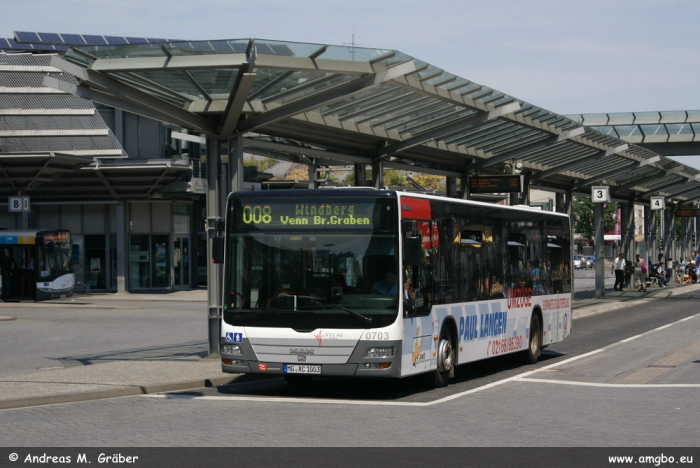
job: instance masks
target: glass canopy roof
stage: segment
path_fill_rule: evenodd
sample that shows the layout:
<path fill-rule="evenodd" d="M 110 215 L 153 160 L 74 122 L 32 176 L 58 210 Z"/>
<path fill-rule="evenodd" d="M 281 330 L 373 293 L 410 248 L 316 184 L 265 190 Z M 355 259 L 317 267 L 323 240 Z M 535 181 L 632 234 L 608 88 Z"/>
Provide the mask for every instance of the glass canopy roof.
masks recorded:
<path fill-rule="evenodd" d="M 321 162 L 342 161 L 343 155 L 407 165 L 415 170 L 457 177 L 472 173 L 502 173 L 504 164 L 516 159 L 524 164 L 531 183 L 568 190 L 590 191 L 590 185 L 603 183 L 620 187 L 619 196 L 647 193 L 651 177 L 655 182 L 673 184 L 680 178 L 699 187 L 696 195 L 700 196 L 700 184 L 695 179 L 698 171 L 666 159 L 649 150 L 629 144 L 645 141 L 667 141 L 671 138 L 696 138 L 698 116 L 655 113 L 560 115 L 451 73 L 395 50 L 289 42 L 260 39 L 233 39 L 229 40 L 73 47 L 65 59 L 88 70 L 79 77 L 81 87 L 112 95 L 114 101 L 124 102 L 131 111 L 156 112 L 162 119 L 223 141 L 238 133 L 246 136 L 245 149 L 263 148 L 267 143 L 294 140 L 294 146 L 275 146 L 276 153 L 299 156 L 301 148 L 329 153 Z"/>
<path fill-rule="evenodd" d="M 700 142 L 700 111 L 663 111 L 659 112 L 636 112 L 569 115 L 572 119 L 601 132 L 628 142 L 640 144 L 655 143 Z"/>

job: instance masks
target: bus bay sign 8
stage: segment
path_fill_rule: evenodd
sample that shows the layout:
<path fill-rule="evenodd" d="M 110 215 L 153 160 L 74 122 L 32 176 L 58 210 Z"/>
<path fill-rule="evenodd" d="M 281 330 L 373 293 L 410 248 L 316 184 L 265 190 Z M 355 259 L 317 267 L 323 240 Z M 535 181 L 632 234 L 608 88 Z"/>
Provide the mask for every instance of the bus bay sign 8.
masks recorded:
<path fill-rule="evenodd" d="M 30 212 L 30 197 L 26 196 L 17 196 L 15 197 L 8 197 L 8 212 Z"/>

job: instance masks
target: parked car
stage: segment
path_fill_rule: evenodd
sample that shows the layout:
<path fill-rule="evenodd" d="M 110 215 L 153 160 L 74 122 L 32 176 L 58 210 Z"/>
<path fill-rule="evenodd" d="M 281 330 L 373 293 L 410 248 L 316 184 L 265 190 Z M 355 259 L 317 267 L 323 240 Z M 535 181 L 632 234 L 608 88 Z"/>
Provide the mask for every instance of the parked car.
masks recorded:
<path fill-rule="evenodd" d="M 574 261 L 573 259 L 574 269 L 578 269 L 585 268 L 585 260 L 584 256 L 580 255 L 574 255 Z"/>
<path fill-rule="evenodd" d="M 595 261 L 595 256 L 585 256 L 586 267 L 587 269 L 591 269 L 595 267 L 596 259 Z"/>

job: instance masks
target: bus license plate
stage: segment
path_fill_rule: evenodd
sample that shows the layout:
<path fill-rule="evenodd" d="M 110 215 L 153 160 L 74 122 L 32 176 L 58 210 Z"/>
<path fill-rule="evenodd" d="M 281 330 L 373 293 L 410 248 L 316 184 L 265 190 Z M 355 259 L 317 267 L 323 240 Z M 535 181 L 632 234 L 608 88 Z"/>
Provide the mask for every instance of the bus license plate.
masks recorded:
<path fill-rule="evenodd" d="M 321 365 L 295 365 L 285 364 L 283 369 L 284 373 L 297 374 L 321 374 Z"/>

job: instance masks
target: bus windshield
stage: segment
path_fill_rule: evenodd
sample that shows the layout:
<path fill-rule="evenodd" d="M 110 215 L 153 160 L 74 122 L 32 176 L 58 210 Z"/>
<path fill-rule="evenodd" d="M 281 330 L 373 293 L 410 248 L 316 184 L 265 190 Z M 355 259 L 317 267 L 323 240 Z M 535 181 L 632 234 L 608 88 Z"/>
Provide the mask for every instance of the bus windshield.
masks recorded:
<path fill-rule="evenodd" d="M 398 317 L 398 267 L 396 263 L 397 233 L 384 227 L 396 225 L 394 205 L 387 203 L 396 200 L 367 200 L 362 208 L 353 203 L 355 217 L 366 220 L 337 228 L 320 223 L 320 215 L 309 214 L 312 223 L 304 224 L 305 214 L 297 214 L 298 229 L 269 222 L 265 226 L 257 224 L 253 230 L 249 224 L 234 225 L 234 231 L 228 234 L 224 295 L 224 321 L 230 325 L 286 328 L 311 331 L 320 328 L 373 328 L 391 325 Z M 271 219 L 281 212 L 281 206 L 289 201 L 264 205 Z M 382 212 L 391 211 L 387 220 L 382 218 Z M 317 217 L 318 228 L 314 229 L 313 215 Z M 367 216 L 361 216 L 363 209 Z"/>
<path fill-rule="evenodd" d="M 38 233 L 36 242 L 39 261 L 39 268 L 38 273 L 39 277 L 39 281 L 45 281 L 52 280 L 64 274 L 72 273 L 71 264 L 71 237 L 69 232 L 65 231 L 60 231 L 52 233 Z"/>

